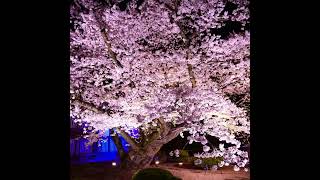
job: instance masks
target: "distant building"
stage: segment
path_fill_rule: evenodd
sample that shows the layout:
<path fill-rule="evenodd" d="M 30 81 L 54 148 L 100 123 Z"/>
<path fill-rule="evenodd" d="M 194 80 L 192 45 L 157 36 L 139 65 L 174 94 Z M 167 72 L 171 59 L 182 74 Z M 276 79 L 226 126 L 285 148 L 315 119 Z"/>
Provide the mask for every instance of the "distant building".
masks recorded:
<path fill-rule="evenodd" d="M 79 134 L 83 132 L 82 131 L 75 123 L 71 122 L 70 150 L 70 155 L 71 163 L 87 163 L 92 162 L 113 161 L 117 161 L 119 160 L 118 153 L 117 149 L 110 135 L 110 131 L 108 129 L 106 132 L 102 141 L 95 143 L 91 146 L 86 147 L 86 145 L 85 145 L 87 141 L 86 139 L 80 137 Z M 126 146 L 127 142 L 121 137 L 120 138 L 125 151 L 128 151 L 128 147 Z"/>

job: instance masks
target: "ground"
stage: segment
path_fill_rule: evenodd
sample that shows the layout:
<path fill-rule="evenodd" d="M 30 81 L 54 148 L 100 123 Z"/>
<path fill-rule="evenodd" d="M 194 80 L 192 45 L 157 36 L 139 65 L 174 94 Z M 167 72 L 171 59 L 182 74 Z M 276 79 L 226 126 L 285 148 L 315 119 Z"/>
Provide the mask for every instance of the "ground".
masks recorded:
<path fill-rule="evenodd" d="M 197 169 L 193 169 L 182 167 L 177 167 L 177 165 L 169 164 L 165 163 L 167 164 L 159 165 L 158 167 L 169 170 L 172 174 L 183 179 L 184 180 L 249 180 L 250 176 L 249 172 L 246 172 L 242 171 L 236 172 L 230 167 L 225 167 L 221 169 L 214 172 L 210 170 L 208 171 Z"/>
<path fill-rule="evenodd" d="M 186 166 L 179 167 L 175 164 L 169 163 L 163 163 L 165 164 L 160 164 L 156 166 L 152 164 L 152 167 L 157 167 L 169 170 L 171 172 L 176 176 L 181 178 L 184 180 L 249 180 L 250 176 L 249 172 L 240 171 L 238 172 L 233 171 L 231 167 L 225 167 L 220 170 L 214 172 L 210 171 L 191 169 Z M 117 167 L 112 167 L 110 163 L 90 163 L 92 164 L 78 165 L 73 165 L 71 168 L 71 180 L 131 180 L 132 175 L 135 171 L 124 171 Z"/>

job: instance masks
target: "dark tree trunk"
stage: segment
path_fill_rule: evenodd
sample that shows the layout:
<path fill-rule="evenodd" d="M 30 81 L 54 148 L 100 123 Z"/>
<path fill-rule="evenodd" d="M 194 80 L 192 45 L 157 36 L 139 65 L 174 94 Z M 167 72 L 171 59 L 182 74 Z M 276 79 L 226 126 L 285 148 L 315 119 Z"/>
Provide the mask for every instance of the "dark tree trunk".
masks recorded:
<path fill-rule="evenodd" d="M 142 149 L 138 151 L 130 151 L 129 154 L 129 159 L 127 163 L 129 168 L 138 168 L 136 169 L 144 168 L 148 167 L 151 163 L 153 161 L 154 157 L 165 143 L 162 144 L 156 143 L 152 144 L 150 144 L 146 149 Z"/>
<path fill-rule="evenodd" d="M 115 136 L 111 136 L 117 148 L 119 157 L 120 157 L 121 165 L 121 167 L 126 167 L 126 163 L 125 162 L 127 158 L 127 156 L 126 152 L 125 152 L 120 139 L 118 135 L 119 134 L 115 134 Z M 110 129 L 110 134 L 114 134 L 112 129 L 111 131 Z"/>
<path fill-rule="evenodd" d="M 163 138 L 159 138 L 152 141 L 147 145 L 143 147 L 137 148 L 130 148 L 129 153 L 121 156 L 119 157 L 122 157 L 121 162 L 123 164 L 122 167 L 133 169 L 140 169 L 145 168 L 149 166 L 153 160 L 155 155 L 158 153 L 162 146 L 170 141 L 179 135 L 180 132 L 182 131 L 183 127 L 179 127 L 181 128 L 168 129 L 164 130 Z M 120 145 L 116 147 L 119 149 L 124 148 Z M 125 137 L 125 139 L 127 138 L 129 137 Z M 122 153 L 122 151 L 124 152 L 125 151 L 121 150 Z"/>
<path fill-rule="evenodd" d="M 110 144 L 111 139 L 110 132 L 109 130 L 108 143 L 108 152 L 110 152 L 110 148 L 111 142 Z"/>

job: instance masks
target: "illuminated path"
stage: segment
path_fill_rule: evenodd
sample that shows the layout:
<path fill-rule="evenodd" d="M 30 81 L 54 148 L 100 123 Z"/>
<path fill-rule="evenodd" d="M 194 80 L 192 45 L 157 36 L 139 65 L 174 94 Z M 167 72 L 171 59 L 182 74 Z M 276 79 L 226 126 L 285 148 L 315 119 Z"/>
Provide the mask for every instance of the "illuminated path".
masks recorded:
<path fill-rule="evenodd" d="M 158 165 L 159 168 L 167 169 L 168 170 L 174 175 L 178 177 L 182 178 L 182 180 L 249 180 L 250 176 L 249 172 L 240 171 L 238 172 L 233 171 L 232 167 L 225 167 L 220 170 L 218 170 L 214 172 L 210 170 L 206 171 L 202 170 L 190 169 L 186 169 L 182 167 L 175 167 L 174 165 L 170 164 L 165 164 L 163 165 Z"/>
<path fill-rule="evenodd" d="M 87 164 L 75 166 L 71 166 L 71 180 L 126 180 L 130 180 L 134 172 L 127 171 L 129 170 L 124 171 L 117 167 L 112 167 L 110 162 L 105 162 L 103 163 L 99 163 Z M 151 166 L 166 169 L 168 170 L 176 176 L 182 178 L 182 180 L 249 180 L 250 178 L 249 172 L 240 171 L 238 172 L 233 171 L 232 167 L 225 167 L 220 170 L 214 172 L 210 171 L 199 170 L 193 169 L 189 169 L 182 167 L 175 167 L 173 164 L 167 163 L 161 164 L 157 166 L 153 165 Z"/>

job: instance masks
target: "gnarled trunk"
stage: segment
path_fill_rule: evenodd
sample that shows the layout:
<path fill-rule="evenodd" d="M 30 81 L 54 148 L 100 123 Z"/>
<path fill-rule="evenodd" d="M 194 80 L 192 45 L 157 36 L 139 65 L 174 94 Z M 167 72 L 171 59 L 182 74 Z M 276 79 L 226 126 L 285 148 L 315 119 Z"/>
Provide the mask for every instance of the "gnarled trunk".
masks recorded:
<path fill-rule="evenodd" d="M 148 148 L 143 149 L 138 150 L 140 151 L 130 151 L 129 154 L 128 166 L 132 168 L 136 168 L 140 169 L 141 168 L 145 168 L 150 165 L 153 160 L 155 155 L 158 153 L 161 148 L 165 143 L 160 144 L 158 143 L 151 143 L 151 144 L 146 147 Z"/>
<path fill-rule="evenodd" d="M 123 168 L 138 169 L 145 168 L 149 166 L 153 160 L 155 155 L 158 153 L 162 146 L 170 141 L 179 135 L 180 132 L 184 129 L 183 127 L 175 128 L 168 129 L 167 125 L 163 130 L 163 132 L 161 138 L 154 139 L 145 146 L 143 147 L 139 146 L 136 144 L 131 144 L 135 142 L 127 138 L 131 138 L 128 135 L 123 132 L 119 132 L 127 141 L 131 146 L 131 149 L 130 149 L 128 154 L 124 154 L 123 148 L 120 142 L 121 141 L 115 140 L 116 147 L 117 146 L 121 161 L 121 167 Z M 114 139 L 118 139 L 118 135 L 114 137 L 117 137 L 117 138 Z"/>

